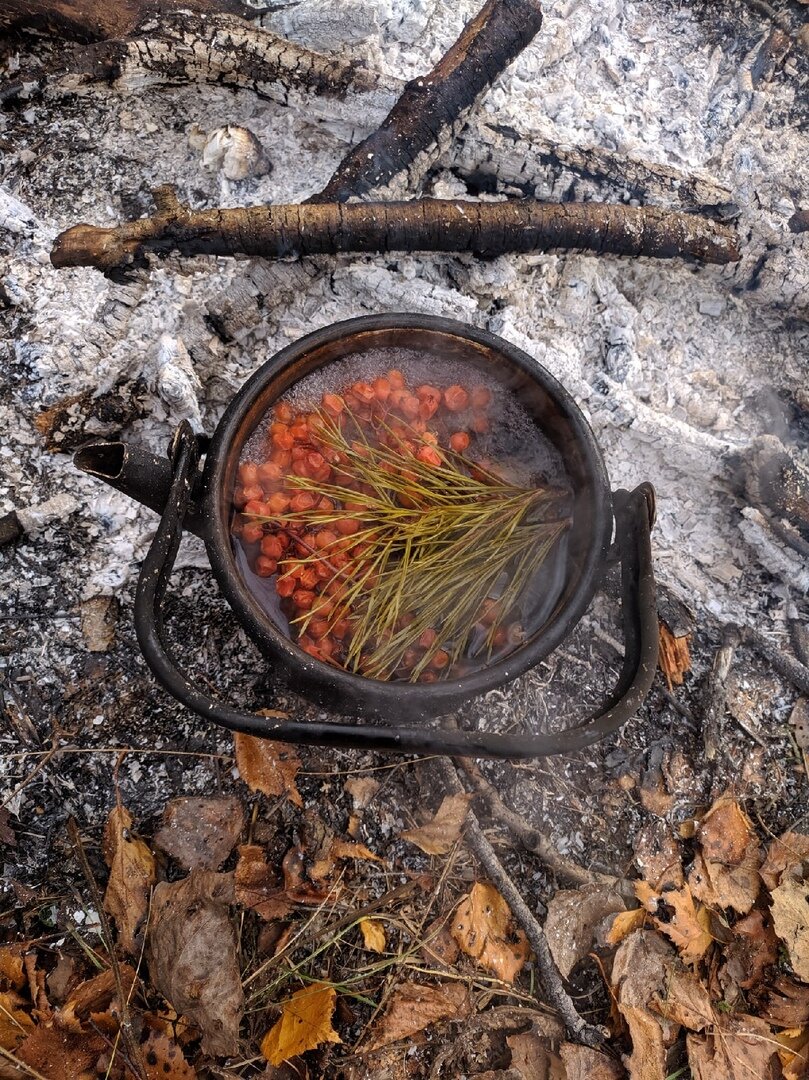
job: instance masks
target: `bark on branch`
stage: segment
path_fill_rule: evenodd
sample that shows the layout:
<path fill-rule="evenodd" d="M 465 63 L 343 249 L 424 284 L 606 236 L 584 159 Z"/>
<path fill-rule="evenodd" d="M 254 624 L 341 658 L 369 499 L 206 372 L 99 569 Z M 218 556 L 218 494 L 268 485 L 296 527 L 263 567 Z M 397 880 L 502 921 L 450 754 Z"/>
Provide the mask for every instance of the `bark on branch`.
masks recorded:
<path fill-rule="evenodd" d="M 91 266 L 108 273 L 143 264 L 148 252 L 163 256 L 175 251 L 183 255 L 208 254 L 222 256 L 244 255 L 278 258 L 345 252 L 442 251 L 492 256 L 506 253 L 569 249 L 621 255 L 664 258 L 687 257 L 721 265 L 740 258 L 734 231 L 707 219 L 650 208 L 592 204 L 547 204 L 529 200 L 489 203 L 456 200 L 418 199 L 410 202 L 263 206 L 231 209 L 192 210 L 180 204 L 170 186 L 156 189 L 157 214 L 110 228 L 79 224 L 58 235 L 50 257 L 54 267 Z"/>
<path fill-rule="evenodd" d="M 391 111 L 377 130 L 348 153 L 322 191 L 308 201 L 318 203 L 347 201 L 351 197 L 360 198 L 387 185 L 395 178 L 399 180 L 397 195 L 414 188 L 410 172 L 414 170 L 419 182 L 425 171 L 425 155 L 431 161 L 446 150 L 480 97 L 511 62 L 527 46 L 542 26 L 542 13 L 538 0 L 487 0 L 480 12 L 468 23 L 455 43 L 430 72 L 409 82 Z"/>

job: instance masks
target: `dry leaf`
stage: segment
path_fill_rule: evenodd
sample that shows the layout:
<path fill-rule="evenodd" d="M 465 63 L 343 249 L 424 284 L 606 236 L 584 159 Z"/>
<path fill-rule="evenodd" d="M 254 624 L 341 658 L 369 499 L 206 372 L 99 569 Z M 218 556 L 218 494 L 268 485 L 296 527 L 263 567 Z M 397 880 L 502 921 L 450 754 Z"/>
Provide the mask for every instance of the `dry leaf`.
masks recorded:
<path fill-rule="evenodd" d="M 669 692 L 673 690 L 673 685 L 682 685 L 684 678 L 684 674 L 691 670 L 691 663 L 689 646 L 691 639 L 690 634 L 676 638 L 662 620 L 659 624 L 659 665 L 667 680 Z"/>
<path fill-rule="evenodd" d="M 258 845 L 241 845 L 239 849 L 239 857 L 234 876 L 235 898 L 237 903 L 253 910 L 263 919 L 268 920 L 287 917 L 293 909 L 293 904 L 287 896 L 284 888 L 279 882 L 276 874 L 266 861 L 264 849 Z"/>
<path fill-rule="evenodd" d="M 682 866 L 681 847 L 668 823 L 661 819 L 652 819 L 640 829 L 633 842 L 634 860 L 641 877 L 657 890 L 661 890 L 667 886 L 680 887 L 684 881 Z"/>
<path fill-rule="evenodd" d="M 433 1024 L 441 1021 L 460 1018 L 469 1012 L 470 1006 L 467 990 L 462 984 L 455 982 L 443 982 L 433 986 L 423 985 L 409 980 L 398 984 L 392 993 L 380 1022 L 371 1031 L 372 1042 L 368 1049 L 372 1051 L 396 1041 L 409 1038 Z"/>
<path fill-rule="evenodd" d="M 180 882 L 159 884 L 154 892 L 147 942 L 149 969 L 153 983 L 179 1014 L 187 1016 L 202 1031 L 202 1051 L 207 1054 L 229 1056 L 238 1051 L 238 1033 L 243 1007 L 243 996 L 236 950 L 236 937 L 227 906 L 234 901 L 232 875 L 196 870 Z"/>
<path fill-rule="evenodd" d="M 665 996 L 652 999 L 651 1007 L 667 1019 L 694 1032 L 700 1032 L 713 1023 L 714 1013 L 706 985 L 692 973 L 672 964 L 668 969 Z"/>
<path fill-rule="evenodd" d="M 514 932 L 512 914 L 506 902 L 496 889 L 490 884 L 476 883 L 457 909 L 451 927 L 451 932 L 463 952 L 478 960 L 480 964 L 504 981 L 511 983 L 522 968 L 530 952 L 525 936 L 522 931 Z"/>
<path fill-rule="evenodd" d="M 26 949 L 25 945 L 19 943 L 15 944 L 8 944 L 0 946 L 0 979 L 8 988 L 19 990 L 25 986 L 27 980 L 24 967 L 23 959 Z"/>
<path fill-rule="evenodd" d="M 568 977 L 574 966 L 592 950 L 599 925 L 610 915 L 624 911 L 625 904 L 620 894 L 608 887 L 596 885 L 587 885 L 575 890 L 558 890 L 549 902 L 545 923 L 545 933 L 554 962 L 564 978 Z"/>
<path fill-rule="evenodd" d="M 695 964 L 701 959 L 712 943 L 712 937 L 708 931 L 709 915 L 706 909 L 695 907 L 688 885 L 657 893 L 648 883 L 639 881 L 635 883 L 636 896 L 653 919 L 658 929 L 676 945 L 683 959 L 688 963 Z"/>
<path fill-rule="evenodd" d="M 237 841 L 244 825 L 244 816 L 241 802 L 235 798 L 182 797 L 170 801 L 164 809 L 162 826 L 154 838 L 154 843 L 187 870 L 199 868 L 217 871 L 228 857 Z"/>
<path fill-rule="evenodd" d="M 533 1030 L 506 1035 L 506 1043 L 511 1053 L 511 1059 L 509 1073 L 499 1075 L 508 1076 L 515 1073 L 519 1080 L 566 1080 L 566 1072 L 559 1057 L 551 1051 L 543 1037 Z"/>
<path fill-rule="evenodd" d="M 784 1028 L 800 1028 L 809 1024 L 809 986 L 803 985 L 786 976 L 779 976 L 774 983 L 766 988 L 767 995 L 765 1004 L 758 1011 L 762 1018 L 775 1027 Z"/>
<path fill-rule="evenodd" d="M 197 1073 L 186 1060 L 180 1048 L 175 1041 L 159 1030 L 150 1030 L 141 1047 L 141 1053 L 147 1080 L 196 1080 Z"/>
<path fill-rule="evenodd" d="M 98 1076 L 97 1064 L 102 1056 L 109 1053 L 109 1039 L 93 1032 L 74 1033 L 46 1024 L 39 1024 L 14 1052 L 19 1061 L 28 1066 L 34 1073 L 52 1080 L 89 1080 Z M 21 1072 L 21 1080 L 27 1080 L 29 1073 Z M 101 1069 L 101 1077 L 105 1070 Z"/>
<path fill-rule="evenodd" d="M 446 916 L 439 916 L 426 927 L 423 933 L 423 941 L 420 951 L 430 966 L 450 969 L 456 961 L 459 951 L 458 945 L 451 933 Z"/>
<path fill-rule="evenodd" d="M 606 937 L 606 944 L 613 946 L 617 945 L 633 931 L 642 927 L 647 917 L 646 909 L 642 907 L 620 912 L 615 915 Z"/>
<path fill-rule="evenodd" d="M 794 973 L 802 982 L 809 982 L 809 883 L 786 879 L 771 893 L 773 926 L 776 934 L 786 945 Z"/>
<path fill-rule="evenodd" d="M 329 877 L 333 871 L 335 862 L 339 859 L 354 859 L 369 860 L 381 863 L 383 860 L 369 849 L 365 844 L 353 841 L 347 841 L 333 836 L 324 854 L 317 858 L 310 870 L 309 874 L 313 881 L 321 881 Z"/>
<path fill-rule="evenodd" d="M 755 839 L 755 834 L 750 820 L 742 810 L 737 800 L 726 794 L 716 800 L 702 820 L 697 833 L 705 859 L 721 862 L 727 866 L 737 866 L 745 859 L 751 841 Z"/>
<path fill-rule="evenodd" d="M 560 1048 L 559 1053 L 566 1071 L 566 1080 L 623 1080 L 625 1073 L 619 1063 L 596 1050 L 578 1044 L 568 1043 L 563 1043 Z"/>
<path fill-rule="evenodd" d="M 664 997 L 666 972 L 676 963 L 674 950 L 657 934 L 649 930 L 639 930 L 627 937 L 620 945 L 615 955 L 612 972 L 613 991 L 617 999 L 619 1011 L 626 1021 L 632 1044 L 632 1053 L 628 1063 L 631 1076 L 648 1080 L 663 1080 L 666 1076 L 666 1051 L 676 1038 L 678 1026 L 661 1016 L 651 1014 L 648 1006 L 653 999 Z"/>
<path fill-rule="evenodd" d="M 770 844 L 764 861 L 759 870 L 760 877 L 767 888 L 772 891 L 779 885 L 784 875 L 788 873 L 805 861 L 809 861 L 809 836 L 795 832 L 788 831 Z"/>
<path fill-rule="evenodd" d="M 449 852 L 458 839 L 467 816 L 469 804 L 473 797 L 465 792 L 445 797 L 431 821 L 419 828 L 402 832 L 401 838 L 410 842 L 426 853 L 432 855 L 442 855 Z"/>
<path fill-rule="evenodd" d="M 304 806 L 295 782 L 295 778 L 300 767 L 300 759 L 296 749 L 286 744 L 258 738 L 240 733 L 235 733 L 234 740 L 236 762 L 242 780 L 254 791 L 262 793 L 270 797 L 277 797 L 286 794 L 290 802 L 299 807 Z"/>
<path fill-rule="evenodd" d="M 806 1080 L 809 1075 L 809 1029 L 798 1029 L 779 1033 L 775 1038 L 779 1046 L 778 1055 L 783 1072 L 783 1080 Z"/>
<path fill-rule="evenodd" d="M 354 810 L 360 810 L 365 809 L 369 804 L 371 800 L 378 790 L 380 786 L 379 782 L 368 776 L 360 776 L 346 780 L 345 787 L 346 792 L 351 796 Z"/>
<path fill-rule="evenodd" d="M 18 1043 L 22 1041 L 35 1025 L 27 1010 L 25 1000 L 14 991 L 0 991 L 0 1047 L 12 1051 Z"/>
<path fill-rule="evenodd" d="M 795 740 L 799 748 L 804 751 L 809 751 L 809 698 L 799 698 L 796 703 L 789 717 L 789 724 L 793 727 Z"/>
<path fill-rule="evenodd" d="M 643 776 L 641 786 L 637 791 L 642 805 L 649 813 L 661 818 L 665 817 L 672 808 L 675 800 L 666 788 L 660 768 L 648 771 Z"/>
<path fill-rule="evenodd" d="M 111 811 L 105 829 L 102 844 L 103 855 L 110 870 L 110 874 L 104 898 L 104 909 L 115 921 L 118 928 L 121 946 L 129 955 L 137 956 L 140 950 L 135 938 L 148 910 L 150 891 L 156 880 L 156 869 L 154 857 L 146 844 L 131 835 L 133 819 L 125 807 L 117 806 Z"/>
<path fill-rule="evenodd" d="M 58 1019 L 62 1026 L 74 1031 L 82 1031 L 82 1025 L 93 1015 L 107 1012 L 118 998 L 116 977 L 112 969 L 108 968 L 75 988 L 60 1011 Z M 124 995 L 129 998 L 137 978 L 135 970 L 128 964 L 119 964 L 119 974 Z"/>
<path fill-rule="evenodd" d="M 692 1080 L 767 1080 L 771 1075 L 770 1064 L 777 1050 L 777 1045 L 767 1024 L 755 1017 L 720 1017 L 716 1021 L 713 1031 L 705 1037 L 689 1035 L 686 1041 Z"/>
<path fill-rule="evenodd" d="M 734 940 L 725 950 L 726 961 L 722 972 L 723 982 L 728 982 L 745 990 L 750 990 L 761 982 L 767 969 L 776 963 L 778 958 L 778 940 L 770 925 L 765 920 L 761 911 L 755 910 L 744 918 L 737 921 L 733 927 Z"/>
<path fill-rule="evenodd" d="M 360 920 L 359 925 L 362 935 L 365 948 L 369 951 L 376 953 L 384 953 L 386 946 L 386 936 L 383 922 L 377 919 L 364 918 Z"/>
<path fill-rule="evenodd" d="M 293 902 L 305 904 L 318 903 L 329 896 L 331 890 L 314 885 L 304 878 L 305 852 L 299 847 L 291 847 L 282 860 L 282 870 L 284 878 L 284 891 L 288 899 Z"/>
<path fill-rule="evenodd" d="M 750 844 L 744 859 L 738 866 L 728 866 L 717 860 L 706 859 L 700 851 L 696 853 L 693 866 L 688 878 L 688 883 L 693 895 L 712 908 L 729 908 L 740 914 L 747 914 L 756 902 L 761 886 L 759 871 L 761 860 L 761 850 L 754 839 Z"/>
<path fill-rule="evenodd" d="M 281 1017 L 263 1039 L 261 1045 L 261 1052 L 270 1063 L 276 1066 L 325 1042 L 340 1043 L 341 1039 L 332 1026 L 331 1020 L 336 1001 L 336 991 L 325 983 L 312 983 L 299 990 L 283 1005 Z"/>

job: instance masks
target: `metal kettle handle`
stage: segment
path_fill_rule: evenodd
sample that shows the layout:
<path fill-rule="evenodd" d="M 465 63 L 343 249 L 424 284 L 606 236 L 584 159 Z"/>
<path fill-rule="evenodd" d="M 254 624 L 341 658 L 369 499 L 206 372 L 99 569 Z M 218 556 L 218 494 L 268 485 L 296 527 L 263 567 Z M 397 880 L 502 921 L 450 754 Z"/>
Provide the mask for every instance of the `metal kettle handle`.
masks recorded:
<path fill-rule="evenodd" d="M 655 589 L 651 557 L 650 531 L 654 513 L 654 492 L 647 483 L 630 492 L 615 492 L 616 540 L 622 566 L 622 610 L 626 653 L 618 684 L 603 708 L 572 728 L 554 734 L 518 735 L 415 727 L 391 728 L 382 725 L 341 722 L 299 722 L 262 716 L 215 701 L 195 686 L 177 663 L 164 636 L 163 601 L 180 542 L 200 453 L 194 435 L 186 421 L 176 431 L 172 447 L 173 480 L 168 500 L 139 577 L 135 603 L 135 622 L 138 641 L 149 667 L 166 690 L 194 712 L 227 729 L 277 741 L 411 754 L 424 753 L 487 758 L 530 758 L 577 751 L 618 730 L 636 712 L 651 687 L 657 664 L 658 636 Z"/>

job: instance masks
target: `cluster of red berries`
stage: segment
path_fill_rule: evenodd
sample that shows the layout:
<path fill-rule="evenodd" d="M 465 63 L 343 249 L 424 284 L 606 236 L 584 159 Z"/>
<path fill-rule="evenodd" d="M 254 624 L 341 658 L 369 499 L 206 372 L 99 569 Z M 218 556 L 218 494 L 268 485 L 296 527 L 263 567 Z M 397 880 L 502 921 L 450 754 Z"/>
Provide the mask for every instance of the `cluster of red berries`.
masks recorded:
<path fill-rule="evenodd" d="M 383 445 L 402 453 L 402 475 L 406 477 L 406 457 L 411 454 L 422 463 L 438 467 L 444 464 L 442 446 L 460 455 L 469 448 L 474 436 L 489 432 L 488 408 L 493 397 L 489 388 L 452 385 L 443 390 L 426 383 L 410 390 L 401 371 L 392 370 L 370 382 L 356 381 L 339 393 L 323 393 L 319 412 L 300 411 L 284 400 L 274 406 L 261 459 L 240 463 L 233 498 L 235 512 L 231 532 L 243 544 L 250 566 L 259 577 L 272 578 L 283 609 L 294 631 L 303 616 L 305 631 L 297 636 L 297 644 L 313 657 L 342 666 L 351 635 L 351 614 L 344 612 L 346 592 L 360 573 L 367 572 L 370 543 L 361 535 L 369 527 L 361 516 L 368 508 L 363 499 L 374 492 L 346 469 L 347 460 L 324 439 L 324 423 L 332 422 L 346 432 L 349 424 L 360 425 L 365 444 Z M 433 682 L 447 667 L 450 655 L 442 649 L 435 650 L 436 630 L 426 630 L 403 657 L 400 674 L 406 676 L 428 649 L 434 650 L 428 668 L 421 673 L 420 681 Z M 316 491 L 316 486 L 331 484 L 357 494 L 355 499 L 336 500 Z M 312 481 L 305 490 L 295 484 L 295 477 Z M 373 587 L 374 575 L 365 579 L 365 587 Z M 406 626 L 409 617 L 405 613 L 400 622 Z"/>

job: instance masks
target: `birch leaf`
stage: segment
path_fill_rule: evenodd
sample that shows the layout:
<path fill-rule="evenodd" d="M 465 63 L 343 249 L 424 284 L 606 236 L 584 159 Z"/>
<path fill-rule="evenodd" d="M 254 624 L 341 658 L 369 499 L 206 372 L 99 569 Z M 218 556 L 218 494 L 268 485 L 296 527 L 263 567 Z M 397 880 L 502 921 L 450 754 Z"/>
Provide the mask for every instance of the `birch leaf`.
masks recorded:
<path fill-rule="evenodd" d="M 401 832 L 401 838 L 413 844 L 426 853 L 432 855 L 442 855 L 448 853 L 458 840 L 467 815 L 469 804 L 473 796 L 465 792 L 445 797 L 431 821 L 418 828 Z"/>
<path fill-rule="evenodd" d="M 295 781 L 300 765 L 300 759 L 296 749 L 286 744 L 258 738 L 237 732 L 234 736 L 235 757 L 240 776 L 250 789 L 274 798 L 284 795 L 296 806 L 302 807 L 303 803 Z"/>
<path fill-rule="evenodd" d="M 786 945 L 794 973 L 802 982 L 809 982 L 809 884 L 788 879 L 772 891 L 772 916 L 775 933 Z"/>
<path fill-rule="evenodd" d="M 522 931 L 514 932 L 512 914 L 506 902 L 496 889 L 490 884 L 476 883 L 456 911 L 450 931 L 463 952 L 479 961 L 481 965 L 506 982 L 512 983 L 524 964 L 530 952 L 525 936 Z"/>
<path fill-rule="evenodd" d="M 697 964 L 713 942 L 708 930 L 709 920 L 707 909 L 696 907 L 688 885 L 658 893 L 647 882 L 639 881 L 635 883 L 636 894 L 658 929 L 673 942 L 686 962 Z"/>
<path fill-rule="evenodd" d="M 125 807 L 117 805 L 110 813 L 103 836 L 102 849 L 105 860 L 110 870 L 110 876 L 104 898 L 104 908 L 115 921 L 119 932 L 120 942 L 125 951 L 134 957 L 140 952 L 135 936 L 147 914 L 150 891 L 156 880 L 156 867 L 154 858 L 148 846 L 131 835 L 133 819 Z"/>
<path fill-rule="evenodd" d="M 336 1002 L 336 991 L 325 983 L 313 983 L 298 990 L 283 1006 L 281 1017 L 265 1036 L 261 1044 L 261 1052 L 272 1065 L 277 1066 L 291 1058 L 315 1048 L 325 1042 L 338 1043 L 342 1041 L 332 1025 L 332 1016 Z"/>
<path fill-rule="evenodd" d="M 386 945 L 386 937 L 384 925 L 380 919 L 362 918 L 359 924 L 366 950 L 376 953 L 384 953 Z"/>
<path fill-rule="evenodd" d="M 432 987 L 412 982 L 401 982 L 393 992 L 381 1021 L 374 1030 L 374 1039 L 368 1050 L 374 1050 L 394 1042 L 409 1038 L 433 1024 L 441 1021 L 460 1018 L 469 1011 L 468 993 L 464 986 L 456 982 L 444 982 Z"/>

